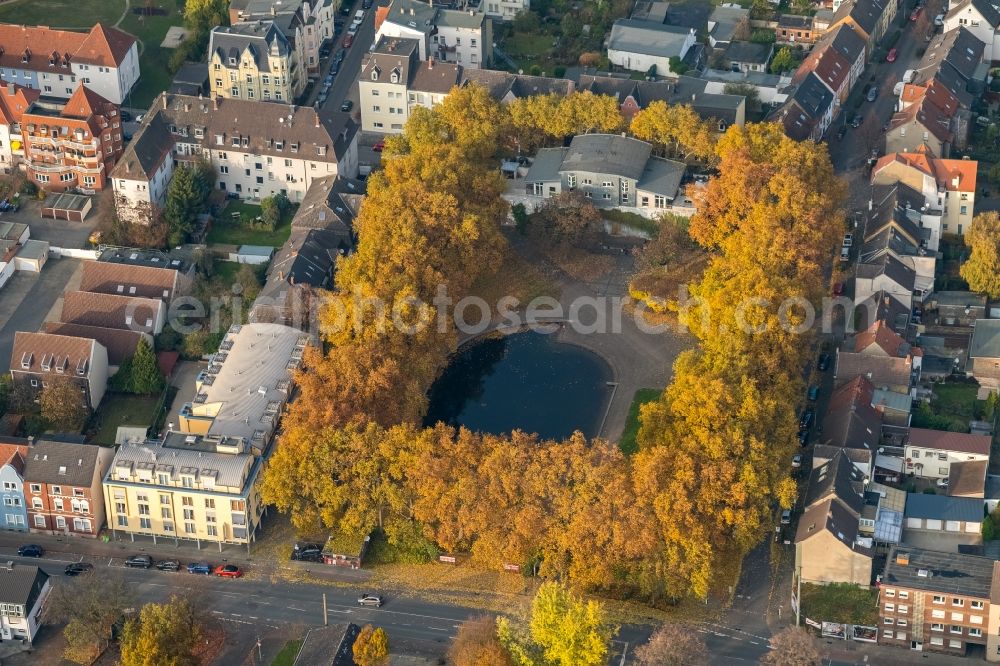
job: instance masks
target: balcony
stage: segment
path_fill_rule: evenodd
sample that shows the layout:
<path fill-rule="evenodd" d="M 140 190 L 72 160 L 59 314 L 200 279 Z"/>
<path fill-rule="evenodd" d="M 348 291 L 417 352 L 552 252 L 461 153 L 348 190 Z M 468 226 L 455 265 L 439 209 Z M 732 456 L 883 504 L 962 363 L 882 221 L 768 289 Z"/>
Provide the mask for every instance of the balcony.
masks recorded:
<path fill-rule="evenodd" d="M 44 173 L 61 173 L 67 171 L 67 166 L 55 164 L 36 162 L 30 162 L 29 160 L 28 164 L 31 169 L 37 172 Z"/>

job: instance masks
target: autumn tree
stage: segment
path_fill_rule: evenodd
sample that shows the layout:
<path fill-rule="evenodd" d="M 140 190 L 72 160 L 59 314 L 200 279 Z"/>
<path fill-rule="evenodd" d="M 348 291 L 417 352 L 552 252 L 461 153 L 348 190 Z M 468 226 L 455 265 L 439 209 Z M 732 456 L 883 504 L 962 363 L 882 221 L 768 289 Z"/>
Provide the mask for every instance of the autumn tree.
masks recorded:
<path fill-rule="evenodd" d="M 710 122 L 701 118 L 690 105 L 676 104 L 670 105 L 663 101 L 654 101 L 635 115 L 631 123 L 631 131 L 634 136 L 661 146 L 667 156 L 709 162 L 715 159 L 714 147 L 715 143 L 714 128 Z"/>
<path fill-rule="evenodd" d="M 782 46 L 775 54 L 770 65 L 771 72 L 778 74 L 795 70 L 799 65 L 800 60 L 789 46 Z"/>
<path fill-rule="evenodd" d="M 619 131 L 625 125 L 617 99 L 607 95 L 596 95 L 588 91 L 566 95 L 552 93 L 545 95 L 532 95 L 516 99 L 507 106 L 513 131 L 517 137 L 523 151 L 539 145 L 541 137 L 546 137 L 550 140 L 594 132 L 606 133 Z"/>
<path fill-rule="evenodd" d="M 565 191 L 555 196 L 548 198 L 536 213 L 536 218 L 544 229 L 546 240 L 567 243 L 577 243 L 593 239 L 603 228 L 603 218 L 600 212 L 588 198 L 579 191 Z"/>
<path fill-rule="evenodd" d="M 138 616 L 130 618 L 125 624 L 121 645 L 121 666 L 194 666 L 199 663 L 193 652 L 200 636 L 200 622 L 188 599 L 174 596 L 165 604 L 150 603 L 143 606 Z"/>
<path fill-rule="evenodd" d="M 65 624 L 64 634 L 67 644 L 63 656 L 76 663 L 90 664 L 111 640 L 112 627 L 121 617 L 125 610 L 134 604 L 133 588 L 119 575 L 99 575 L 89 573 L 69 579 L 65 579 L 53 586 L 45 612 L 48 619 Z"/>
<path fill-rule="evenodd" d="M 459 628 L 447 654 L 448 661 L 456 666 L 514 666 L 512 659 L 499 640 L 497 630 L 496 617 L 485 615 L 466 620 Z"/>
<path fill-rule="evenodd" d="M 674 624 L 665 624 L 658 628 L 646 643 L 635 648 L 634 653 L 639 666 L 708 666 L 709 656 L 706 644 L 690 627 Z"/>
<path fill-rule="evenodd" d="M 1000 298 L 1000 214 L 994 211 L 978 214 L 974 219 L 971 226 L 966 232 L 965 239 L 971 250 L 969 257 L 960 267 L 960 276 L 969 283 L 970 290 L 983 293 L 992 298 Z"/>
<path fill-rule="evenodd" d="M 354 642 L 352 650 L 354 662 L 359 666 L 386 666 L 389 662 L 389 647 L 387 633 L 381 627 L 375 628 L 370 624 L 366 624 L 360 631 Z"/>
<path fill-rule="evenodd" d="M 775 634 L 770 640 L 770 651 L 763 656 L 760 663 L 769 666 L 819 666 L 822 662 L 822 658 L 816 646 L 815 641 L 806 629 L 790 626 Z"/>
<path fill-rule="evenodd" d="M 55 375 L 47 377 L 39 396 L 40 409 L 42 418 L 54 429 L 64 432 L 79 432 L 88 418 L 89 412 L 81 386 L 70 377 Z"/>

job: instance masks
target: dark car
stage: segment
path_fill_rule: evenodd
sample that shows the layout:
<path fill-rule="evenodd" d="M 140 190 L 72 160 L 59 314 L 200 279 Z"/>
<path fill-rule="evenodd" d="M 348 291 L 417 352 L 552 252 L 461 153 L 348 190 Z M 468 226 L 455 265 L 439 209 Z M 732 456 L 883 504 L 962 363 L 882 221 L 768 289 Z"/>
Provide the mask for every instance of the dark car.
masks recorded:
<path fill-rule="evenodd" d="M 819 386 L 813 385 L 808 388 L 807 395 L 808 401 L 814 402 L 817 400 L 819 393 Z"/>
<path fill-rule="evenodd" d="M 125 110 L 121 110 L 120 113 L 120 117 L 122 121 L 127 122 L 132 120 L 132 116 L 131 113 Z"/>
<path fill-rule="evenodd" d="M 373 3 L 373 0 L 363 0 L 362 7 L 365 11 L 371 8 Z"/>
<path fill-rule="evenodd" d="M 808 443 L 809 430 L 800 430 L 798 433 L 798 439 L 800 446 L 806 446 Z"/>
<path fill-rule="evenodd" d="M 336 76 L 339 72 L 340 67 L 341 65 L 340 61 L 334 61 L 331 66 L 329 71 L 331 75 Z"/>
<path fill-rule="evenodd" d="M 83 562 L 78 562 L 67 565 L 64 570 L 64 574 L 67 576 L 75 576 L 89 572 L 95 567 L 92 564 Z"/>
<path fill-rule="evenodd" d="M 807 430 L 812 424 L 815 415 L 814 410 L 810 409 L 806 409 L 801 413 L 800 418 L 799 425 L 800 429 Z"/>
<path fill-rule="evenodd" d="M 327 58 L 331 55 L 331 51 L 329 47 L 323 47 L 319 52 L 319 56 L 323 59 Z"/>
<path fill-rule="evenodd" d="M 156 562 L 155 567 L 162 571 L 166 571 L 175 572 L 180 569 L 180 562 L 176 560 L 164 560 Z"/>
<path fill-rule="evenodd" d="M 206 562 L 199 562 L 197 563 L 190 563 L 187 567 L 188 572 L 198 574 L 210 575 L 214 569 L 212 565 Z"/>
<path fill-rule="evenodd" d="M 318 561 L 321 557 L 322 547 L 314 543 L 297 543 L 294 547 L 291 556 L 291 560 L 310 561 Z"/>
<path fill-rule="evenodd" d="M 336 62 L 340 63 L 345 59 L 347 50 L 344 48 L 340 48 L 337 52 L 334 58 Z"/>
<path fill-rule="evenodd" d="M 33 544 L 29 544 L 18 547 L 17 555 L 23 557 L 33 557 L 40 558 L 44 554 L 44 550 L 41 546 Z"/>
<path fill-rule="evenodd" d="M 345 100 L 342 104 L 340 108 L 341 112 L 350 112 L 353 107 L 353 101 L 349 100 Z"/>
<path fill-rule="evenodd" d="M 830 362 L 830 354 L 825 352 L 819 355 L 817 363 L 817 370 L 824 371 L 828 370 Z"/>
<path fill-rule="evenodd" d="M 344 16 L 348 16 L 351 14 L 353 9 L 351 3 L 346 2 L 342 4 L 342 5 L 339 11 L 340 14 Z"/>
<path fill-rule="evenodd" d="M 214 574 L 219 577 L 238 578 L 244 574 L 241 568 L 236 565 L 229 564 L 227 565 L 220 565 L 214 570 Z"/>
<path fill-rule="evenodd" d="M 139 568 L 148 569 L 154 564 L 151 556 L 144 554 L 137 554 L 126 559 L 124 563 L 126 567 L 133 568 Z"/>
<path fill-rule="evenodd" d="M 850 120 L 851 127 L 856 128 L 860 127 L 863 121 L 863 117 L 857 114 Z"/>

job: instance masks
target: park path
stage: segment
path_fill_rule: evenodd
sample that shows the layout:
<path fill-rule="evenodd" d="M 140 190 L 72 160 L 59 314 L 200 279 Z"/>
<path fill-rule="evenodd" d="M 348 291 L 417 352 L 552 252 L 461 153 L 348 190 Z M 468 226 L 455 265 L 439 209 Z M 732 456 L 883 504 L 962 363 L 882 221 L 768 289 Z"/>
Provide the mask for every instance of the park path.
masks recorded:
<path fill-rule="evenodd" d="M 127 16 L 130 9 L 130 0 L 125 0 L 125 5 L 122 13 L 114 24 L 114 28 L 119 28 L 120 25 L 124 20 Z"/>

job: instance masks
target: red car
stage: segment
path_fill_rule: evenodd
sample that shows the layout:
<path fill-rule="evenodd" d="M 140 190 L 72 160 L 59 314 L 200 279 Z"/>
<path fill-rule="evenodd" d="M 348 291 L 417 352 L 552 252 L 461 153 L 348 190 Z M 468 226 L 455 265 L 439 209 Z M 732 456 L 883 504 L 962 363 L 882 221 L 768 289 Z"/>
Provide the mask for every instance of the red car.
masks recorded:
<path fill-rule="evenodd" d="M 236 565 L 228 564 L 230 565 L 223 565 L 216 567 L 214 572 L 216 576 L 234 578 L 240 578 L 243 574 L 242 570 Z"/>
<path fill-rule="evenodd" d="M 835 297 L 843 295 L 844 287 L 844 282 L 838 282 L 834 284 L 832 292 Z"/>
<path fill-rule="evenodd" d="M 372 150 L 375 152 L 382 152 L 384 149 L 385 145 L 384 141 L 380 141 L 373 145 Z"/>
<path fill-rule="evenodd" d="M 349 34 L 344 38 L 343 45 L 346 49 L 347 48 L 351 47 L 353 43 L 354 38 L 354 34 Z"/>
<path fill-rule="evenodd" d="M 919 6 L 913 10 L 910 16 L 910 22 L 916 22 L 919 18 L 923 11 L 923 7 Z"/>
<path fill-rule="evenodd" d="M 895 62 L 897 55 L 897 49 L 892 47 L 888 53 L 885 60 L 889 63 Z"/>

